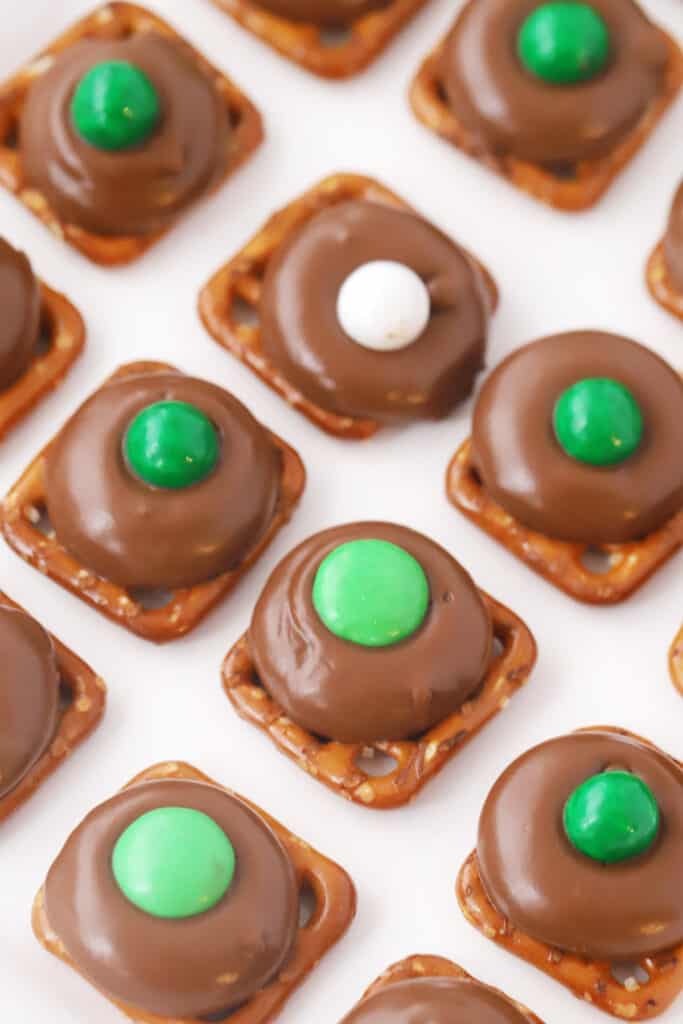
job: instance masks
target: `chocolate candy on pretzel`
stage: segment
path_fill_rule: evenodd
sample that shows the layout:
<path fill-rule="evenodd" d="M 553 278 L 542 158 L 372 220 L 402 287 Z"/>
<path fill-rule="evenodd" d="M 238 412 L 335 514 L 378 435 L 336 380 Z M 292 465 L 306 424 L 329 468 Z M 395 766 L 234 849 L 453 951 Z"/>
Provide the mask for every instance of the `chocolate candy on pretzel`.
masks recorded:
<path fill-rule="evenodd" d="M 266 732 L 279 748 L 313 776 L 343 796 L 369 808 L 395 807 L 410 800 L 481 726 L 508 703 L 509 698 L 527 679 L 535 660 L 535 642 L 525 625 L 510 611 L 479 591 L 462 567 L 437 543 L 403 526 L 368 521 L 334 528 L 312 536 L 287 556 L 273 572 L 256 605 L 249 631 L 227 655 L 223 669 L 224 688 L 239 714 Z M 384 754 L 396 763 L 384 775 L 363 767 L 363 758 Z"/>
<path fill-rule="evenodd" d="M 598 331 L 580 331 L 543 338 L 514 352 L 491 374 L 480 392 L 473 417 L 472 437 L 457 452 L 448 470 L 447 488 L 451 503 L 533 569 L 577 599 L 591 603 L 613 603 L 625 599 L 683 545 L 683 465 L 680 454 L 683 438 L 683 381 L 656 353 L 628 339 Z"/>
<path fill-rule="evenodd" d="M 683 989 L 683 892 L 678 882 L 683 843 L 683 766 L 647 741 L 621 730 L 603 727 L 587 729 L 540 744 L 513 762 L 493 786 L 480 817 L 477 847 L 460 872 L 456 890 L 463 914 L 485 935 L 567 986 L 575 995 L 622 1020 L 646 1020 L 664 1011 Z"/>
<path fill-rule="evenodd" d="M 558 0 L 468 0 L 447 36 L 423 64 L 410 90 L 414 112 L 429 128 L 536 198 L 570 212 L 592 206 L 645 141 L 677 94 L 683 79 L 683 56 L 677 44 L 652 22 L 634 0 L 592 0 L 585 2 Z"/>

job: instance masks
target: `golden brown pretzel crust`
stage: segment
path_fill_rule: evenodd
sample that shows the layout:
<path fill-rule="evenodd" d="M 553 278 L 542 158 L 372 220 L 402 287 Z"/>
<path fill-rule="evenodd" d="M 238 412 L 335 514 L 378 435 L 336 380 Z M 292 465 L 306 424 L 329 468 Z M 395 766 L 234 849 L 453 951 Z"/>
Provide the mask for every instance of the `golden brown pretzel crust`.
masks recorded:
<path fill-rule="evenodd" d="M 440 956 L 422 955 L 413 955 L 392 965 L 373 982 L 365 992 L 358 1005 L 359 1006 L 370 996 L 398 982 L 420 978 L 451 978 L 481 983 L 457 964 Z M 529 1024 L 544 1024 L 538 1017 L 524 1006 L 511 999 L 507 994 L 498 989 L 493 990 L 510 1001 L 521 1014 L 525 1016 Z"/>
<path fill-rule="evenodd" d="M 260 684 L 244 635 L 229 652 L 223 664 L 222 675 L 225 692 L 239 715 L 268 734 L 280 751 L 294 760 L 308 773 L 348 800 L 373 809 L 389 809 L 403 805 L 416 796 L 420 790 L 490 718 L 506 706 L 510 698 L 526 681 L 536 660 L 536 644 L 530 631 L 514 613 L 480 591 L 493 622 L 494 635 L 502 649 L 493 662 L 478 693 L 453 714 L 415 740 L 397 742 L 385 741 L 370 745 L 324 742 L 290 720 Z M 387 755 L 396 760 L 396 767 L 384 776 L 369 775 L 358 763 L 360 756 Z"/>
<path fill-rule="evenodd" d="M 8 388 L 0 392 L 0 438 L 9 431 L 62 380 L 82 351 L 85 340 L 85 325 L 80 314 L 67 298 L 40 281 L 42 311 L 41 315 L 42 329 L 47 345 L 45 352 L 36 352 L 25 372 Z"/>
<path fill-rule="evenodd" d="M 360 72 L 373 62 L 410 19 L 426 4 L 427 0 L 392 0 L 386 8 L 364 15 L 349 26 L 348 37 L 342 36 L 338 44 L 327 42 L 325 30 L 311 23 L 302 23 L 279 17 L 249 0 L 213 0 L 216 6 L 229 14 L 242 26 L 282 55 L 305 69 L 321 77 L 334 79 L 347 78 Z"/>
<path fill-rule="evenodd" d="M 461 910 L 468 921 L 483 934 L 515 955 L 535 966 L 569 989 L 575 996 L 622 1020 L 648 1020 L 664 1012 L 683 990 L 683 945 L 650 957 L 645 957 L 634 965 L 634 974 L 622 985 L 612 976 L 612 962 L 593 960 L 556 949 L 534 939 L 519 930 L 497 910 L 486 893 L 479 872 L 477 853 L 473 851 L 459 872 L 456 885 L 456 894 Z M 603 726 L 595 726 L 578 732 L 596 729 L 629 737 L 660 753 L 654 744 L 626 730 Z M 635 976 L 637 966 L 649 976 L 648 982 L 639 982 Z"/>
<path fill-rule="evenodd" d="M 271 441 L 280 453 L 282 465 L 279 502 L 268 530 L 237 568 L 202 584 L 172 591 L 169 602 L 162 607 L 147 608 L 129 591 L 95 574 L 75 560 L 61 545 L 52 533 L 47 536 L 37 528 L 46 506 L 45 475 L 46 457 L 50 444 L 42 450 L 11 489 L 0 506 L 0 527 L 8 543 L 25 560 L 103 614 L 142 638 L 161 643 L 179 638 L 195 627 L 213 607 L 233 590 L 240 579 L 257 560 L 291 516 L 305 486 L 305 469 L 297 453 L 278 437 L 268 432 Z M 109 381 L 144 372 L 162 372 L 175 371 L 169 364 L 153 362 L 135 362 L 121 367 L 110 377 Z"/>
<path fill-rule="evenodd" d="M 64 222 L 50 206 L 44 194 L 28 186 L 24 179 L 20 148 L 17 144 L 17 129 L 30 84 L 48 69 L 55 56 L 84 38 L 110 40 L 152 30 L 175 41 L 182 42 L 202 70 L 211 77 L 224 102 L 233 130 L 230 134 L 225 174 L 210 191 L 215 191 L 257 148 L 263 137 L 261 117 L 256 108 L 231 80 L 212 65 L 166 22 L 151 12 L 128 2 L 111 2 L 97 9 L 73 25 L 0 87 L 0 183 L 16 195 L 57 237 L 62 238 L 94 262 L 108 266 L 126 263 L 138 258 L 170 229 L 141 236 L 101 236 Z"/>
<path fill-rule="evenodd" d="M 240 799 L 269 825 L 283 845 L 293 865 L 300 890 L 310 889 L 315 897 L 315 909 L 309 921 L 300 926 L 292 956 L 275 979 L 238 1010 L 229 1015 L 230 1024 L 267 1024 L 275 1018 L 285 1002 L 325 954 L 344 934 L 352 922 L 356 907 L 356 894 L 352 881 L 343 869 L 316 851 L 254 804 L 217 783 L 189 764 L 182 762 L 163 762 L 147 769 L 130 781 L 124 789 L 137 783 L 161 779 L 181 779 L 209 783 Z M 32 917 L 33 931 L 40 943 L 50 952 L 74 969 L 78 969 L 50 925 L 44 903 L 44 891 L 41 887 L 34 903 Z M 118 1000 L 110 999 L 111 1003 L 137 1024 L 201 1024 L 196 1018 L 168 1018 L 144 1012 Z"/>
<path fill-rule="evenodd" d="M 489 496 L 474 472 L 470 457 L 470 441 L 466 440 L 457 451 L 448 468 L 446 482 L 447 496 L 453 505 L 533 570 L 576 600 L 591 604 L 613 604 L 623 601 L 647 581 L 652 574 L 683 545 L 683 509 L 661 528 L 640 541 L 621 544 L 601 545 L 597 548 L 582 544 L 559 541 L 526 528 L 509 514 Z M 583 563 L 584 556 L 591 551 L 607 556 L 611 565 L 607 572 L 594 572 Z"/>
<path fill-rule="evenodd" d="M 320 407 L 310 401 L 285 379 L 263 354 L 259 324 L 245 322 L 240 316 L 240 307 L 245 304 L 253 310 L 257 310 L 268 264 L 278 250 L 296 230 L 323 210 L 350 200 L 364 200 L 402 210 L 412 211 L 411 207 L 393 192 L 375 180 L 360 175 L 340 173 L 327 178 L 274 214 L 244 248 L 218 270 L 199 293 L 199 312 L 204 325 L 215 341 L 239 359 L 290 405 L 327 433 L 340 438 L 356 440 L 367 439 L 379 430 L 381 425 L 373 420 L 341 416 Z M 488 270 L 476 261 L 485 278 L 492 311 L 499 299 L 496 285 Z"/>
<path fill-rule="evenodd" d="M 671 675 L 674 684 L 683 696 L 683 625 L 670 648 L 669 657 L 669 663 Z"/>
<path fill-rule="evenodd" d="M 58 717 L 55 733 L 47 749 L 31 769 L 12 790 L 0 799 L 0 823 L 30 797 L 43 782 L 58 768 L 60 764 L 90 733 L 98 724 L 104 712 L 106 697 L 106 688 L 104 683 L 87 664 L 55 637 L 49 633 L 55 648 L 61 688 L 66 699 Z M 0 606 L 24 611 L 21 607 L 0 591 Z"/>
<path fill-rule="evenodd" d="M 417 118 L 431 130 L 538 200 L 558 209 L 574 212 L 589 208 L 599 200 L 619 173 L 635 155 L 648 138 L 678 93 L 683 83 L 683 53 L 673 38 L 662 32 L 671 54 L 663 91 L 628 137 L 608 155 L 599 159 L 579 162 L 573 180 L 561 179 L 539 165 L 510 156 L 497 157 L 490 153 L 482 153 L 480 146 L 459 122 L 445 99 L 440 78 L 440 69 L 446 42 L 445 37 L 422 64 L 410 88 L 410 103 Z"/>
<path fill-rule="evenodd" d="M 670 277 L 664 256 L 663 244 L 660 242 L 653 251 L 649 259 L 646 270 L 646 280 L 650 291 L 654 299 L 664 308 L 679 319 L 683 319 L 683 295 L 678 291 Z"/>

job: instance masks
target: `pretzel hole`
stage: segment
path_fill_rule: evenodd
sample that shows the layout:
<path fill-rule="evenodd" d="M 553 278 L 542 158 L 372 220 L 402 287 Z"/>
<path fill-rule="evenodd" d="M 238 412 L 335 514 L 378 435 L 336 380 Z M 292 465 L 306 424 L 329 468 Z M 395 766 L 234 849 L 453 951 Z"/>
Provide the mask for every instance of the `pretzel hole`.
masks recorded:
<path fill-rule="evenodd" d="M 620 985 L 628 991 L 636 991 L 642 986 L 646 984 L 650 981 L 650 975 L 640 963 L 635 962 L 613 963 L 610 972 L 614 980 Z"/>
<path fill-rule="evenodd" d="M 321 46 L 327 49 L 339 49 L 345 47 L 351 42 L 353 35 L 352 30 L 347 26 L 325 26 L 320 30 L 319 39 Z"/>
<path fill-rule="evenodd" d="M 30 506 L 25 509 L 25 515 L 33 528 L 42 535 L 50 539 L 54 539 L 55 533 L 46 505 L 41 502 Z"/>
<path fill-rule="evenodd" d="M 42 357 L 46 355 L 52 347 L 54 335 L 54 321 L 49 311 L 45 308 L 42 309 L 39 332 L 34 351 L 36 357 Z"/>
<path fill-rule="evenodd" d="M 299 905 L 298 924 L 300 929 L 304 929 L 309 926 L 318 909 L 318 898 L 312 886 L 308 880 L 304 879 L 300 886 L 299 893 Z"/>
<path fill-rule="evenodd" d="M 145 611 L 157 610 L 166 607 L 173 601 L 174 597 L 173 592 L 165 588 L 135 587 L 127 590 L 131 600 L 140 605 Z"/>
<path fill-rule="evenodd" d="M 596 575 L 604 575 L 610 572 L 614 566 L 614 557 L 612 553 L 603 548 L 591 546 L 584 551 L 581 556 L 581 564 L 590 572 Z"/>
<path fill-rule="evenodd" d="M 572 181 L 576 179 L 577 175 L 577 169 L 575 164 L 571 163 L 555 163 L 557 164 L 546 165 L 545 168 L 549 174 L 559 181 Z"/>
<path fill-rule="evenodd" d="M 243 114 L 241 109 L 235 106 L 228 106 L 227 113 L 228 121 L 231 129 L 236 130 L 240 125 L 243 118 Z"/>
<path fill-rule="evenodd" d="M 372 777 L 386 777 L 396 770 L 398 763 L 397 759 L 391 755 L 372 747 L 366 747 L 357 754 L 354 761 L 358 769 L 366 775 Z"/>
<path fill-rule="evenodd" d="M 72 689 L 62 678 L 59 685 L 59 694 L 58 711 L 60 717 L 68 710 L 73 703 L 74 699 L 74 694 Z"/>
<path fill-rule="evenodd" d="M 7 149 L 16 151 L 19 147 L 19 118 L 10 116 L 7 126 L 2 139 L 2 146 Z"/>
<path fill-rule="evenodd" d="M 506 650 L 506 646 L 502 638 L 498 635 L 494 633 L 492 644 L 492 656 L 491 660 L 497 660 L 503 656 Z"/>
<path fill-rule="evenodd" d="M 255 306 L 240 295 L 235 295 L 232 300 L 231 307 L 231 311 L 234 321 L 241 325 L 248 326 L 256 326 L 259 322 L 259 316 L 258 311 Z"/>

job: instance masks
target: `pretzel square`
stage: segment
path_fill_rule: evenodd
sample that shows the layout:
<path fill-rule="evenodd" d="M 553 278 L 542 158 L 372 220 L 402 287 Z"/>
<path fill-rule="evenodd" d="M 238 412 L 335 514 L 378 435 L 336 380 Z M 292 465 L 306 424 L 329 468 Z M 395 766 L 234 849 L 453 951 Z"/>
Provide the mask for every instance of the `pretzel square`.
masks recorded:
<path fill-rule="evenodd" d="M 484 593 L 480 592 L 493 622 L 494 635 L 499 647 L 480 688 L 460 709 L 417 738 L 400 742 L 384 741 L 369 745 L 341 743 L 323 740 L 292 722 L 259 681 L 245 634 L 225 657 L 222 670 L 223 687 L 237 713 L 267 734 L 279 750 L 297 762 L 300 767 L 342 797 L 371 809 L 385 810 L 406 804 L 433 778 L 468 740 L 509 702 L 510 697 L 526 682 L 536 660 L 536 645 L 530 630 L 513 612 Z M 382 755 L 395 760 L 396 766 L 383 775 L 368 774 L 358 760 Z"/>
<path fill-rule="evenodd" d="M 674 684 L 683 696 L 683 625 L 670 648 L 669 657 L 669 663 L 671 675 Z"/>
<path fill-rule="evenodd" d="M 670 276 L 664 256 L 663 244 L 660 242 L 653 251 L 648 262 L 646 272 L 646 278 L 649 290 L 654 299 L 665 309 L 673 315 L 683 320 L 683 295 L 675 286 Z"/>
<path fill-rule="evenodd" d="M 598 159 L 582 161 L 570 167 L 563 167 L 555 173 L 542 165 L 522 160 L 510 155 L 498 155 L 483 151 L 480 143 L 459 121 L 448 104 L 441 78 L 441 68 L 447 37 L 443 39 L 422 64 L 410 88 L 410 102 L 416 117 L 432 131 L 536 199 L 558 209 L 570 212 L 585 210 L 597 203 L 619 173 L 630 161 L 644 144 L 677 95 L 683 83 L 683 52 L 672 37 L 660 30 L 669 50 L 670 58 L 661 93 L 653 102 L 627 137 L 607 155 Z"/>
<path fill-rule="evenodd" d="M 468 439 L 457 451 L 448 468 L 446 482 L 447 497 L 456 508 L 533 570 L 573 598 L 584 603 L 605 605 L 618 603 L 625 600 L 647 581 L 654 572 L 678 551 L 683 544 L 683 509 L 662 527 L 639 541 L 621 544 L 590 545 L 560 541 L 526 528 L 509 514 L 488 495 L 471 462 L 471 443 Z M 600 570 L 606 566 L 605 571 L 596 571 L 590 567 L 593 560 Z"/>
<path fill-rule="evenodd" d="M 597 961 L 551 947 L 518 930 L 501 914 L 488 897 L 480 875 L 476 849 L 470 855 L 461 869 L 456 884 L 456 894 L 462 912 L 471 925 L 487 937 L 518 957 L 536 967 L 570 990 L 575 996 L 622 1020 L 637 1021 L 650 1019 L 664 1012 L 683 990 L 683 945 L 624 966 L 632 970 L 623 983 L 619 982 L 612 972 L 616 965 L 608 961 Z M 632 738 L 654 750 L 659 750 L 651 742 L 626 730 L 612 727 L 599 726 L 600 731 L 614 733 Z M 650 979 L 641 983 L 637 975 L 642 971 Z"/>
<path fill-rule="evenodd" d="M 347 28 L 337 29 L 299 22 L 275 15 L 261 6 L 254 0 L 212 0 L 216 6 L 233 17 L 240 25 L 283 56 L 308 71 L 323 78 L 336 79 L 348 78 L 361 72 L 375 60 L 403 28 L 426 4 L 428 0 L 390 0 L 386 7 L 357 18 Z"/>
<path fill-rule="evenodd" d="M 369 438 L 382 427 L 376 420 L 339 415 L 320 407 L 308 399 L 281 375 L 264 354 L 261 342 L 261 333 L 257 315 L 264 280 L 270 260 L 299 228 L 323 210 L 351 200 L 362 200 L 414 213 L 404 200 L 375 180 L 360 175 L 339 173 L 325 179 L 273 215 L 247 245 L 218 270 L 199 293 L 199 313 L 207 330 L 217 343 L 233 354 L 291 406 L 328 434 L 344 439 L 361 440 Z M 475 260 L 485 279 L 491 311 L 497 306 L 498 292 L 492 276 L 484 266 Z"/>
<path fill-rule="evenodd" d="M 359 1002 L 358 1007 L 362 1006 L 363 1002 L 371 996 L 399 982 L 421 978 L 446 978 L 481 983 L 456 963 L 439 956 L 417 954 L 406 958 L 391 966 L 370 985 Z M 509 1001 L 523 1016 L 528 1024 L 544 1024 L 538 1017 L 524 1006 L 513 1000 L 499 989 L 493 989 L 496 993 Z"/>
<path fill-rule="evenodd" d="M 30 770 L 12 790 L 0 799 L 0 823 L 33 795 L 38 788 L 97 726 L 104 712 L 106 700 L 106 689 L 104 681 L 82 660 L 53 635 L 49 634 L 54 645 L 60 677 L 60 705 L 55 733 L 47 749 Z M 23 611 L 21 607 L 0 591 L 0 606 Z"/>
<path fill-rule="evenodd" d="M 299 886 L 302 911 L 308 896 L 312 895 L 316 906 L 309 918 L 300 922 L 298 936 L 292 956 L 274 980 L 227 1018 L 231 1024 L 267 1024 L 275 1018 L 287 1000 L 323 957 L 348 929 L 355 915 L 356 895 L 352 880 L 342 868 L 315 850 L 250 801 L 239 797 L 253 811 L 266 822 L 279 838 L 292 862 Z M 155 780 L 182 779 L 202 782 L 217 786 L 233 796 L 239 796 L 216 782 L 189 764 L 182 762 L 164 762 L 149 768 L 135 777 L 124 789 L 142 782 Z M 44 889 L 40 889 L 34 903 L 32 921 L 34 933 L 44 948 L 74 969 L 78 969 L 50 924 L 44 902 Z M 198 1018 L 169 1018 L 142 1011 L 128 1004 L 104 996 L 136 1024 L 201 1024 Z"/>
<path fill-rule="evenodd" d="M 22 163 L 19 127 L 22 113 L 31 84 L 49 69 L 57 56 L 82 39 L 113 40 L 151 31 L 161 34 L 179 44 L 213 83 L 222 98 L 232 130 L 228 139 L 225 171 L 204 196 L 217 190 L 227 179 L 258 147 L 263 137 L 261 117 L 257 109 L 232 81 L 217 69 L 166 22 L 155 14 L 135 4 L 113 0 L 78 21 L 4 83 L 0 87 L 0 183 L 12 192 L 59 238 L 64 240 L 94 262 L 106 266 L 124 264 L 140 257 L 174 226 L 137 236 L 112 236 L 95 234 L 63 220 L 50 206 L 46 196 L 39 190 L 31 188 L 25 180 Z"/>
<path fill-rule="evenodd" d="M 41 295 L 41 332 L 39 343 L 26 371 L 11 385 L 0 392 L 0 438 L 8 432 L 22 419 L 53 389 L 60 383 L 82 351 L 85 339 L 85 328 L 83 320 L 77 309 L 64 296 L 50 288 L 42 280 L 39 284 Z"/>
<path fill-rule="evenodd" d="M 18 481 L 11 489 L 0 506 L 0 527 L 6 540 L 19 556 L 105 616 L 144 639 L 159 643 L 177 639 L 196 627 L 212 608 L 233 590 L 241 578 L 263 553 L 290 518 L 305 486 L 305 469 L 297 453 L 276 435 L 267 431 L 268 435 L 281 457 L 280 497 L 275 514 L 265 534 L 249 552 L 238 567 L 206 582 L 186 588 L 168 591 L 168 600 L 159 607 L 157 601 L 145 602 L 145 591 L 130 591 L 96 574 L 80 563 L 61 545 L 51 529 L 39 529 L 45 522 L 47 503 L 45 481 L 46 457 L 53 442 L 49 443 L 30 464 Z M 104 384 L 139 373 L 178 372 L 171 365 L 155 362 L 134 362 L 120 367 Z"/>

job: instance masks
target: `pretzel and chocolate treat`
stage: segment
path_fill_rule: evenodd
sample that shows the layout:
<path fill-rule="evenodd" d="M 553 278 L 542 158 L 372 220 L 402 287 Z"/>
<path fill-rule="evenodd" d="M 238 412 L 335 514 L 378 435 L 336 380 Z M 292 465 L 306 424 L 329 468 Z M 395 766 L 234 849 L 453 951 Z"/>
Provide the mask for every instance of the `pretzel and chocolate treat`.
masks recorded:
<path fill-rule="evenodd" d="M 343 1018 L 342 1024 L 543 1024 L 537 1016 L 499 991 L 478 981 L 453 962 L 437 956 L 417 955 L 406 958 L 389 968 L 371 985 L 356 1008 Z"/>
<path fill-rule="evenodd" d="M 213 337 L 247 363 L 290 403 L 328 432 L 345 437 L 366 438 L 382 424 L 444 417 L 470 393 L 483 366 L 490 314 L 496 300 L 494 283 L 470 255 L 386 190 L 367 179 L 344 176 L 326 181 L 274 217 L 250 245 L 216 274 L 200 295 L 200 313 Z M 239 296 L 257 307 L 258 327 L 246 326 L 236 320 Z"/>
<path fill-rule="evenodd" d="M 104 684 L 83 662 L 56 640 L 36 621 L 0 592 L 0 647 L 3 657 L 0 672 L 0 822 L 25 801 L 73 748 L 85 738 L 98 722 L 104 710 L 105 692 Z"/>
<path fill-rule="evenodd" d="M 487 798 L 480 818 L 477 847 L 460 872 L 457 891 L 463 913 L 481 932 L 569 987 L 576 996 L 621 1019 L 646 1020 L 663 1012 L 683 988 L 683 892 L 679 880 L 683 843 L 683 766 L 645 740 L 622 731 L 603 727 L 588 729 L 545 742 L 518 758 L 498 779 Z M 627 964 L 623 985 L 616 969 Z"/>
<path fill-rule="evenodd" d="M 664 237 L 652 253 L 647 268 L 647 281 L 652 295 L 663 307 L 676 316 L 683 319 L 683 182 L 679 187 L 672 204 Z"/>
<path fill-rule="evenodd" d="M 65 297 L 53 291 L 37 278 L 27 257 L 0 237 L 0 307 L 3 313 L 0 329 L 0 436 L 6 432 L 61 380 L 82 350 L 85 334 L 84 324 L 78 312 Z"/>
<path fill-rule="evenodd" d="M 304 469 L 297 455 L 275 436 L 268 433 L 232 395 L 215 385 L 154 364 L 133 364 L 104 385 L 80 408 L 7 497 L 2 510 L 5 537 L 18 553 L 107 615 L 141 635 L 159 641 L 175 638 L 191 628 L 230 588 L 288 518 L 304 486 Z M 144 593 L 170 592 L 161 606 L 145 605 Z M 51 524 L 47 536 L 39 528 L 43 514 Z"/>
<path fill-rule="evenodd" d="M 275 568 L 256 605 L 248 632 L 228 654 L 223 669 L 224 687 L 237 712 L 267 732 L 279 748 L 340 795 L 370 807 L 383 808 L 404 804 L 441 768 L 463 742 L 505 704 L 530 673 L 535 659 L 535 643 L 522 621 L 479 591 L 462 567 L 438 544 L 406 527 L 368 521 L 329 529 L 303 542 Z M 394 758 L 397 766 L 382 777 L 366 772 L 357 760 L 376 752 Z M 500 642 L 501 653 L 494 655 L 494 637 Z"/>
<path fill-rule="evenodd" d="M 0 159 L 4 155 L 9 186 L 53 229 L 98 263 L 113 264 L 132 260 L 165 232 L 189 205 L 215 188 L 258 143 L 261 136 L 259 115 L 236 89 L 165 23 L 143 9 L 127 3 L 112 3 L 87 16 L 0 90 L 0 130 L 5 123 L 5 142 L 0 131 Z M 10 147 L 12 125 L 19 132 L 16 151 Z"/>
<path fill-rule="evenodd" d="M 167 762 L 148 770 L 112 798 L 94 809 L 71 835 L 50 870 L 34 906 L 33 928 L 41 943 L 79 972 L 133 1020 L 147 1024 L 176 1024 L 229 1018 L 240 1024 L 264 1024 L 273 1019 L 289 994 L 349 926 L 355 911 L 355 890 L 346 873 L 255 807 L 187 765 Z M 300 924 L 301 891 L 307 885 L 313 893 L 316 907 L 307 923 Z"/>
<path fill-rule="evenodd" d="M 683 696 L 683 625 L 671 646 L 669 654 L 669 663 L 671 675 L 674 684 L 679 691 Z"/>
<path fill-rule="evenodd" d="M 545 0 L 468 0 L 448 35 L 421 67 L 411 89 L 411 102 L 418 117 L 434 131 L 538 199 L 565 210 L 581 210 L 596 202 L 646 139 L 679 90 L 683 77 L 683 56 L 677 44 L 652 23 L 634 0 Z"/>
<path fill-rule="evenodd" d="M 376 59 L 392 39 L 421 8 L 427 0 L 213 0 L 216 6 L 228 13 L 241 25 L 285 57 L 311 72 L 325 78 L 347 78 L 360 72 Z"/>
<path fill-rule="evenodd" d="M 575 598 L 596 604 L 622 601 L 683 544 L 683 381 L 656 353 L 621 336 L 586 330 L 551 336 L 525 346 L 504 360 L 484 384 L 475 407 L 471 438 L 458 450 L 448 470 L 447 487 L 451 502 L 535 570 Z M 605 565 L 591 566 L 590 553 L 604 554 Z"/>

